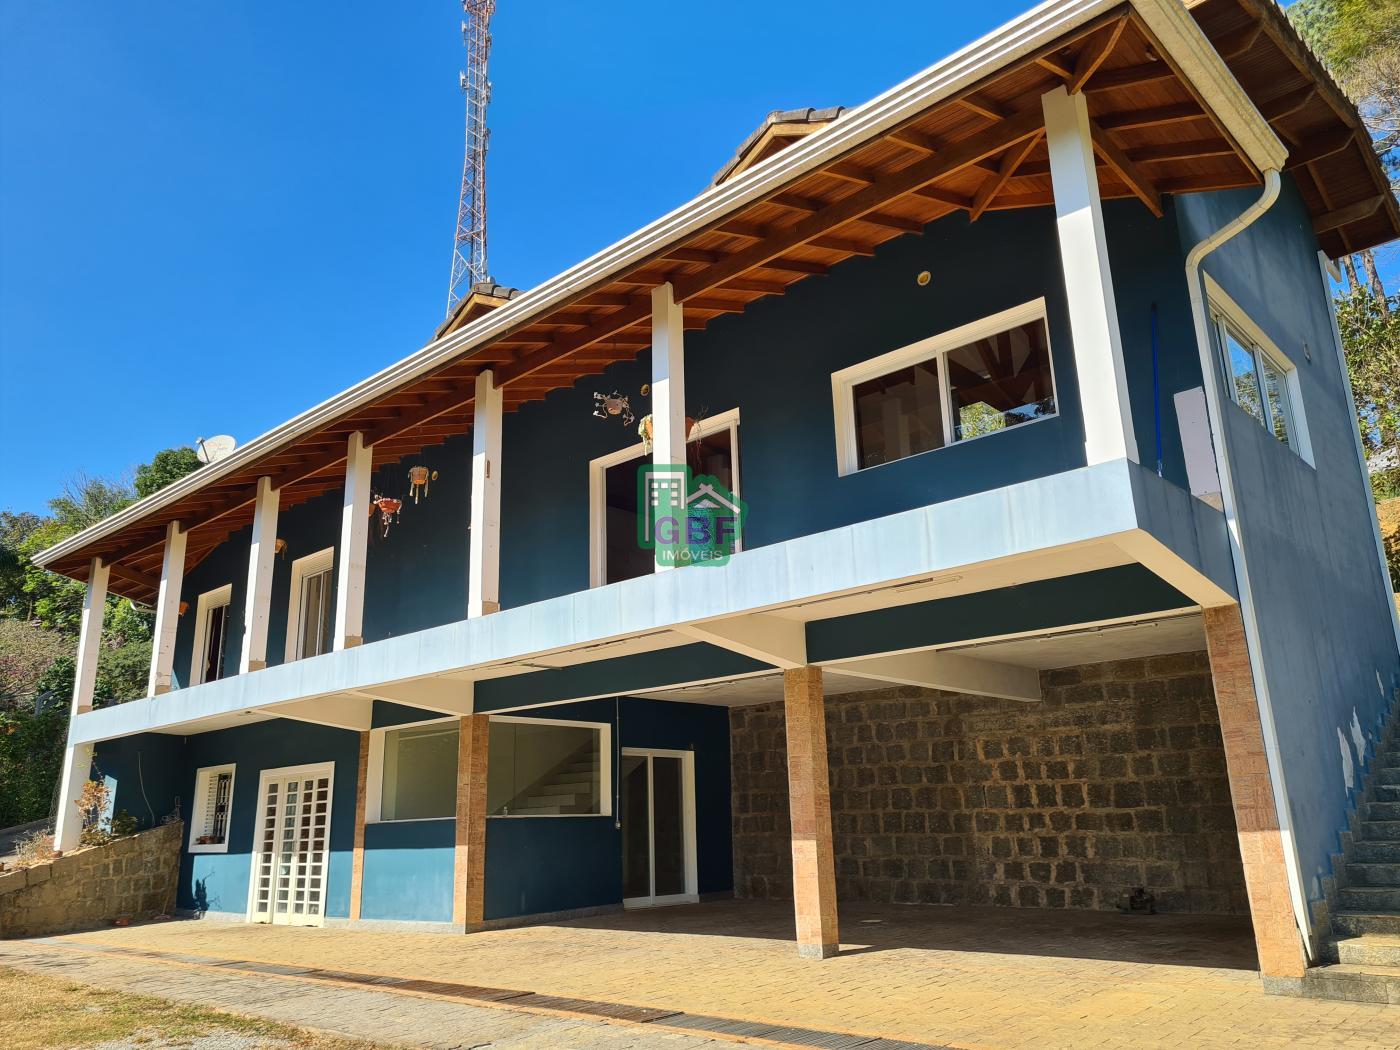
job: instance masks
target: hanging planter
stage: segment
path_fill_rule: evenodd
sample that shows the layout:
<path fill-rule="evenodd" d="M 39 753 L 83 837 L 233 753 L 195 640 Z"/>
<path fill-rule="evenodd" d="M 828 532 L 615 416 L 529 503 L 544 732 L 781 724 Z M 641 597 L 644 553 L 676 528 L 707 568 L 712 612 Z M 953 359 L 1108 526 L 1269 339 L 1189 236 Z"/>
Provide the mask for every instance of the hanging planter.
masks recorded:
<path fill-rule="evenodd" d="M 437 471 L 431 471 L 425 466 L 417 465 L 410 468 L 408 476 L 410 481 L 410 489 L 415 505 L 419 503 L 420 495 L 425 499 L 428 494 L 429 483 L 438 479 L 439 475 Z"/>
<path fill-rule="evenodd" d="M 642 441 L 644 454 L 651 454 L 654 442 L 652 415 L 648 414 L 641 419 L 637 429 Z M 691 417 L 687 416 L 684 422 L 685 433 L 687 442 L 696 440 L 697 436 L 698 421 Z"/>
<path fill-rule="evenodd" d="M 391 525 L 395 522 L 402 507 L 402 501 L 396 498 L 384 496 L 379 496 L 372 501 L 371 514 L 377 509 L 380 515 L 380 521 L 383 537 L 387 537 Z"/>

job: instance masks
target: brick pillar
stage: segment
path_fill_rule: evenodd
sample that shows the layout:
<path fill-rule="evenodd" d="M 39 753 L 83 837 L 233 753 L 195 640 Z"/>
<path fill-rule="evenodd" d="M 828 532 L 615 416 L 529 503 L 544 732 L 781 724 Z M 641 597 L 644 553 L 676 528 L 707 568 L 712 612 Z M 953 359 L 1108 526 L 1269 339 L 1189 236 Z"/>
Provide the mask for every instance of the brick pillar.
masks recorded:
<path fill-rule="evenodd" d="M 799 954 L 804 958 L 825 959 L 838 953 L 839 944 L 822 673 L 821 667 L 807 666 L 784 671 L 784 695 L 793 864 L 793 892 Z"/>
<path fill-rule="evenodd" d="M 1243 866 L 1261 972 L 1266 977 L 1302 977 L 1307 964 L 1291 900 L 1275 794 L 1267 759 L 1248 649 L 1238 605 L 1204 609 L 1204 619 L 1210 663 Z"/>
<path fill-rule="evenodd" d="M 462 717 L 460 721 L 457 792 L 453 922 L 467 932 L 480 928 L 484 920 L 484 901 L 489 717 L 483 714 Z"/>
<path fill-rule="evenodd" d="M 371 733 L 367 731 L 360 733 L 356 797 L 356 806 L 352 856 L 349 914 L 349 919 L 353 921 L 361 918 L 368 766 Z"/>

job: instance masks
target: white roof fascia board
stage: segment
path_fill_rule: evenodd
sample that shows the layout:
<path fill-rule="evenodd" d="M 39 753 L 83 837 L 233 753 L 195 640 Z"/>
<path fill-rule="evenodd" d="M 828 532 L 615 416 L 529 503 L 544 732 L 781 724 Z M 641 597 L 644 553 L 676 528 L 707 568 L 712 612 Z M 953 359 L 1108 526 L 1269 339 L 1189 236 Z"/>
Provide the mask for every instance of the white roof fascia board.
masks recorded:
<path fill-rule="evenodd" d="M 659 219 L 515 299 L 249 442 L 215 464 L 210 464 L 39 554 L 33 559 L 42 568 L 240 469 L 320 426 L 491 341 L 679 240 L 723 219 L 727 215 L 845 153 L 1106 12 L 1122 5 L 1121 0 L 1049 0 L 873 99 L 732 180 L 709 189 Z M 1227 111 L 1218 114 L 1244 149 L 1268 136 L 1281 155 L 1287 154 L 1179 0 L 1129 0 L 1206 99 L 1224 98 Z M 1248 134 L 1250 116 L 1259 126 Z"/>

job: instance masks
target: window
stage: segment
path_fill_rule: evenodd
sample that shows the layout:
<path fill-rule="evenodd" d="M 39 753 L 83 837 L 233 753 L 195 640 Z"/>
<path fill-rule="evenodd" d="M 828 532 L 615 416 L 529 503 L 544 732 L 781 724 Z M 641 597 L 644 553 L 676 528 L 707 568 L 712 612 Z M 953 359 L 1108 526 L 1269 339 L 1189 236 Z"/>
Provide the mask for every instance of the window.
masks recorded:
<path fill-rule="evenodd" d="M 314 656 L 330 651 L 332 647 L 334 610 L 333 591 L 334 548 L 327 548 L 293 561 L 286 655 L 287 661 Z"/>
<path fill-rule="evenodd" d="M 590 563 L 591 585 L 598 586 L 650 574 L 655 568 L 655 553 L 639 546 L 639 468 L 650 460 L 640 443 L 592 461 L 590 468 L 591 535 Z M 737 459 L 739 411 L 734 410 L 706 418 L 696 423 L 687 446 L 687 461 L 694 476 L 713 476 L 736 497 L 740 496 Z M 742 547 L 742 537 L 735 548 Z"/>
<path fill-rule="evenodd" d="M 1044 300 L 1038 300 L 834 373 L 832 386 L 841 475 L 902 459 L 1057 414 Z"/>
<path fill-rule="evenodd" d="M 383 733 L 382 769 L 379 819 L 385 821 L 446 818 L 455 817 L 456 808 L 459 725 L 456 719 L 389 730 Z"/>
<path fill-rule="evenodd" d="M 491 719 L 489 733 L 488 784 L 488 815 L 502 817 L 604 815 L 610 813 L 609 773 L 610 767 L 609 728 L 606 724 L 574 723 L 501 717 Z"/>
<path fill-rule="evenodd" d="M 235 765 L 199 768 L 196 775 L 190 830 L 189 851 L 195 853 L 227 853 L 229 826 L 233 794 Z"/>
<path fill-rule="evenodd" d="M 204 593 L 199 597 L 196 608 L 196 619 L 190 678 L 190 685 L 216 681 L 225 676 L 225 654 L 232 588 L 229 584 Z"/>
<path fill-rule="evenodd" d="M 1212 334 L 1226 390 L 1232 400 L 1282 443 L 1295 451 L 1307 462 L 1312 462 L 1310 441 L 1301 410 L 1301 392 L 1296 369 L 1259 328 L 1207 274 L 1206 283 L 1209 297 Z"/>

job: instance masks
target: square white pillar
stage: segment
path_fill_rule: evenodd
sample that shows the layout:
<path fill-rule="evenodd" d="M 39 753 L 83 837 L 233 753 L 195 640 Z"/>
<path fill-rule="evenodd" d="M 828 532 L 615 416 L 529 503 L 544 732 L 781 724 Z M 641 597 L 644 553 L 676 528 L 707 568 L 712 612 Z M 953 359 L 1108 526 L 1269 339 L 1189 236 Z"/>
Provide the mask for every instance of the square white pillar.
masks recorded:
<path fill-rule="evenodd" d="M 94 749 L 91 742 L 67 746 L 61 777 L 54 836 L 54 849 L 67 852 L 79 846 L 82 827 L 82 816 L 75 805 L 84 786 L 90 777 Z M 73 731 L 70 726 L 70 740 Z"/>
<path fill-rule="evenodd" d="M 652 463 L 651 485 L 646 498 L 651 499 L 658 486 L 668 481 L 680 483 L 679 495 L 684 497 L 687 432 L 685 422 L 684 326 L 683 307 L 675 300 L 673 286 L 668 282 L 652 288 L 651 403 Z M 656 563 L 656 570 L 672 568 L 658 557 Z M 656 536 L 657 553 L 660 554 L 661 538 Z M 647 508 L 648 520 L 655 522 L 655 517 Z"/>
<path fill-rule="evenodd" d="M 151 668 L 148 683 L 148 696 L 157 696 L 173 689 L 173 663 L 180 608 L 187 543 L 187 535 L 178 521 L 172 521 L 167 526 L 153 637 Z"/>
<path fill-rule="evenodd" d="M 1060 87 L 1042 96 L 1062 266 L 1085 431 L 1086 460 L 1089 465 L 1122 458 L 1138 461 L 1119 324 L 1111 276 L 1086 98 Z"/>
<path fill-rule="evenodd" d="M 373 453 L 372 448 L 365 445 L 363 433 L 356 431 L 348 437 L 345 483 L 342 508 L 333 646 L 337 651 L 361 645 L 363 638 L 363 617 Z"/>
<path fill-rule="evenodd" d="M 72 713 L 76 715 L 92 710 L 109 578 L 109 568 L 101 558 L 92 558 L 81 616 L 72 701 Z"/>
<path fill-rule="evenodd" d="M 243 633 L 239 674 L 261 669 L 266 665 L 272 577 L 273 573 L 280 490 L 272 488 L 270 478 L 265 476 L 258 479 L 256 492 L 243 623 Z"/>
<path fill-rule="evenodd" d="M 469 544 L 468 617 L 478 617 L 499 611 L 500 495 L 500 466 L 502 445 L 503 397 L 492 370 L 486 368 L 476 376 L 473 422 L 473 449 L 471 491 L 471 515 Z"/>

